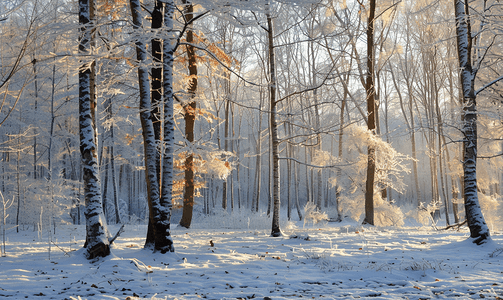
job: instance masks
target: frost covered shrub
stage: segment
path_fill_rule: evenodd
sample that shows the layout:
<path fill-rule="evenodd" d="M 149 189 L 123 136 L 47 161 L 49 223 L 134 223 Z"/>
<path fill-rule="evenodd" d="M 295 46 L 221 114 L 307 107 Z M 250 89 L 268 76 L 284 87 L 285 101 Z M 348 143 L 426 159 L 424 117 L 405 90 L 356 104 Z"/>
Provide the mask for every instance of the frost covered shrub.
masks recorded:
<path fill-rule="evenodd" d="M 433 221 L 432 214 L 439 209 L 438 207 L 439 201 L 437 200 L 438 201 L 433 201 L 429 204 L 426 206 L 424 206 L 424 203 L 420 203 L 419 207 L 413 209 L 406 213 L 405 217 L 414 219 L 419 223 L 425 226 L 432 224 L 433 224 Z"/>
<path fill-rule="evenodd" d="M 404 214 L 400 208 L 382 199 L 379 193 L 375 192 L 374 195 L 374 217 L 376 226 L 400 226 L 404 225 Z M 342 207 L 343 216 L 347 216 L 358 222 L 361 222 L 364 215 L 364 199 L 363 195 L 356 197 L 342 197 L 340 204 Z"/>
<path fill-rule="evenodd" d="M 349 217 L 358 222 L 363 221 L 359 219 L 363 216 L 364 208 L 364 199 L 363 194 L 357 194 L 355 195 L 341 195 L 339 204 L 341 208 L 342 217 Z"/>
<path fill-rule="evenodd" d="M 418 209 L 413 209 L 408 212 L 404 215 L 408 218 L 412 218 L 415 219 L 418 223 L 423 225 L 426 226 L 431 224 L 431 217 L 427 211 Z"/>
<path fill-rule="evenodd" d="M 376 226 L 400 226 L 404 225 L 404 215 L 400 208 L 400 207 L 392 205 L 392 204 L 382 199 L 380 195 L 377 192 L 374 196 L 374 217 Z"/>
<path fill-rule="evenodd" d="M 376 226 L 400 226 L 404 225 L 404 214 L 400 208 L 382 199 L 377 190 L 374 194 L 374 217 Z M 364 195 L 362 194 L 345 196 L 341 195 L 340 203 L 341 207 L 342 217 L 349 217 L 358 222 L 362 222 L 364 215 Z"/>
<path fill-rule="evenodd" d="M 305 206 L 304 207 L 304 227 L 306 223 L 312 223 L 313 225 L 325 220 L 328 220 L 328 216 L 327 213 L 323 212 L 320 211 L 313 202 L 307 202 Z"/>

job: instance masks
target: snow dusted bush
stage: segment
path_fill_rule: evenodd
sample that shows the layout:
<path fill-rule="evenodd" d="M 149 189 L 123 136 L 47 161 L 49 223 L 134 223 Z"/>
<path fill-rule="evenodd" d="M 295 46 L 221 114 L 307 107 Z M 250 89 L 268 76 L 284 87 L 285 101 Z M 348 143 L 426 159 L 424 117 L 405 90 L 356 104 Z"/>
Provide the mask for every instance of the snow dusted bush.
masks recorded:
<path fill-rule="evenodd" d="M 432 214 L 439 209 L 438 208 L 439 201 L 438 200 L 436 201 L 432 201 L 426 206 L 424 206 L 424 203 L 420 203 L 420 206 L 416 208 L 412 209 L 408 212 L 406 213 L 406 217 L 415 219 L 417 222 L 425 226 L 433 224 L 433 221 Z"/>
<path fill-rule="evenodd" d="M 356 194 L 348 195 L 340 194 L 340 200 L 339 204 L 341 208 L 342 217 L 349 217 L 358 222 L 361 222 L 360 218 L 363 216 L 364 208 L 364 199 L 363 194 Z"/>
<path fill-rule="evenodd" d="M 307 202 L 305 206 L 304 207 L 304 227 L 307 223 L 311 222 L 313 225 L 319 223 L 319 222 L 328 220 L 328 217 L 327 213 L 323 212 L 320 211 L 315 204 L 311 202 Z"/>
<path fill-rule="evenodd" d="M 392 205 L 390 202 L 383 200 L 378 193 L 374 195 L 374 212 L 375 224 L 378 226 L 400 226 L 404 225 L 404 215 L 400 208 L 400 207 Z"/>
<path fill-rule="evenodd" d="M 380 193 L 376 192 L 374 194 L 374 210 L 375 226 L 403 226 L 405 216 L 400 207 L 396 206 L 389 202 L 381 198 Z M 353 197 L 349 196 L 343 196 L 340 203 L 342 207 L 342 215 L 350 217 L 359 223 L 364 214 L 364 195 L 353 195 Z"/>

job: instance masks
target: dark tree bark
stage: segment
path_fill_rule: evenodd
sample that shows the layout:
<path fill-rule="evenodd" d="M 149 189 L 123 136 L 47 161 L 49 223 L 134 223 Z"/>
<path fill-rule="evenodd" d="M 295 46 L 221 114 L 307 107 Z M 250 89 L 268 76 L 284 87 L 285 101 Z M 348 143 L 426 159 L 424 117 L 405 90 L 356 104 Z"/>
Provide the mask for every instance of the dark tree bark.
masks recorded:
<path fill-rule="evenodd" d="M 154 219 L 155 249 L 161 253 L 174 252 L 174 246 L 170 231 L 172 200 L 172 192 L 174 176 L 173 169 L 175 131 L 173 93 L 173 67 L 175 46 L 172 42 L 173 36 L 164 40 L 163 45 L 163 76 L 164 124 L 163 128 L 164 132 L 164 136 L 163 145 L 161 153 L 162 157 L 162 182 L 161 197 L 159 203 L 154 206 Z M 164 19 L 164 26 L 168 34 L 175 34 L 173 31 L 174 26 L 173 22 L 174 12 L 176 8 L 174 1 L 170 0 L 165 2 Z"/>
<path fill-rule="evenodd" d="M 277 112 L 276 91 L 276 77 L 274 47 L 274 33 L 272 19 L 270 12 L 270 3 L 267 3 L 266 14 L 268 27 L 267 28 L 268 39 L 270 83 L 269 82 L 270 98 L 270 120 L 271 132 L 272 154 L 272 190 L 273 212 L 271 236 L 276 237 L 283 236 L 280 227 L 280 178 L 279 155 L 279 148 L 278 127 L 276 117 Z"/>
<path fill-rule="evenodd" d="M 374 20 L 376 4 L 376 0 L 370 0 L 367 33 L 367 70 L 365 86 L 367 98 L 367 108 L 368 118 L 367 122 L 368 130 L 375 135 L 376 125 L 375 94 L 374 77 Z M 367 148 L 368 154 L 365 200 L 365 218 L 363 222 L 369 224 L 374 225 L 374 204 L 373 200 L 374 194 L 375 166 L 376 153 L 373 145 L 369 144 Z"/>
<path fill-rule="evenodd" d="M 79 121 L 80 143 L 80 150 L 82 158 L 83 170 L 84 190 L 86 209 L 85 213 L 86 221 L 86 240 L 85 245 L 87 258 L 92 259 L 99 256 L 103 257 L 110 254 L 110 248 L 107 236 L 107 230 L 102 208 L 102 201 L 97 152 L 96 106 L 96 98 L 94 86 L 95 62 L 83 62 L 79 70 Z M 79 23 L 81 26 L 79 40 L 79 54 L 83 57 L 89 54 L 92 41 L 94 10 L 94 5 L 93 0 L 79 0 Z"/>
<path fill-rule="evenodd" d="M 185 135 L 186 139 L 189 144 L 189 149 L 186 154 L 184 170 L 185 174 L 185 183 L 183 199 L 183 210 L 180 225 L 184 227 L 189 228 L 191 224 L 194 202 L 194 195 L 195 191 L 194 180 L 194 165 L 193 167 L 194 156 L 191 150 L 194 139 L 194 128 L 196 116 L 196 103 L 194 99 L 197 89 L 197 66 L 195 48 L 190 44 L 194 43 L 194 35 L 191 22 L 193 18 L 193 6 L 191 2 L 186 0 L 182 0 L 185 6 L 185 21 L 188 25 L 186 40 L 188 44 L 186 47 L 188 62 L 189 79 L 188 94 L 190 98 L 188 103 L 184 105 Z"/>
<path fill-rule="evenodd" d="M 163 58 L 162 53 L 162 39 L 158 38 L 153 38 L 151 42 L 151 52 L 154 64 L 151 70 L 151 101 L 152 105 L 150 117 L 153 125 L 154 135 L 155 141 L 157 142 L 161 140 L 161 123 L 160 119 L 162 106 L 162 62 Z M 151 27 L 153 30 L 157 30 L 161 28 L 163 23 L 163 3 L 159 0 L 155 0 L 154 7 L 151 16 Z M 150 217 L 149 219 L 147 232 L 146 245 L 154 246 L 154 240 L 153 225 Z M 155 159 L 156 165 L 156 170 L 158 181 L 161 177 L 161 162 L 159 152 L 157 150 Z"/>
<path fill-rule="evenodd" d="M 157 149 L 153 123 L 150 117 L 151 111 L 150 86 L 148 75 L 148 71 L 144 64 L 147 58 L 147 52 L 145 44 L 139 39 L 136 40 L 136 48 L 137 58 L 139 62 L 138 72 L 140 93 L 140 119 L 142 127 L 142 132 L 144 144 L 145 164 L 149 210 L 149 221 L 152 227 L 151 233 L 154 238 L 153 243 L 146 241 L 145 247 L 153 247 L 153 251 L 159 251 L 163 253 L 174 251 L 171 238 L 169 235 L 169 224 L 170 220 L 166 216 L 159 192 L 160 191 L 157 173 Z M 139 0 L 130 0 L 134 29 L 138 32 L 142 26 L 141 9 Z M 171 243 L 166 247 L 166 236 Z M 166 232 L 166 222 L 168 229 Z"/>

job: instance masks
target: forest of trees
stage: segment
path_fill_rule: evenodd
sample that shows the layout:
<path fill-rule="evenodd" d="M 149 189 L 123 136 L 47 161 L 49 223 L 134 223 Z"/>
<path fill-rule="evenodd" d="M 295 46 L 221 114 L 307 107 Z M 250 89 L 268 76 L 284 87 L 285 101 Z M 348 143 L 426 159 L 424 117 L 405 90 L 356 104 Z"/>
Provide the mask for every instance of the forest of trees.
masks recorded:
<path fill-rule="evenodd" d="M 302 220 L 305 207 L 311 205 L 333 222 L 349 218 L 376 226 L 401 226 L 405 218 L 415 218 L 419 222 L 445 220 L 446 225 L 467 223 L 474 242 L 481 245 L 491 238 L 488 230 L 503 227 L 501 197 L 503 77 L 503 4 L 496 0 L 379 0 L 283 0 L 218 1 L 162 0 L 5 0 L 0 3 L 0 117 L 2 226 L 16 225 L 16 230 L 54 228 L 63 223 L 86 224 L 87 257 L 106 256 L 110 250 L 107 224 L 148 224 L 145 246 L 162 253 L 175 251 L 176 243 L 169 232 L 176 215 L 180 225 L 189 228 L 193 219 L 211 214 L 220 217 L 233 213 L 266 214 L 272 218 L 271 236 L 281 236 L 280 218 Z"/>

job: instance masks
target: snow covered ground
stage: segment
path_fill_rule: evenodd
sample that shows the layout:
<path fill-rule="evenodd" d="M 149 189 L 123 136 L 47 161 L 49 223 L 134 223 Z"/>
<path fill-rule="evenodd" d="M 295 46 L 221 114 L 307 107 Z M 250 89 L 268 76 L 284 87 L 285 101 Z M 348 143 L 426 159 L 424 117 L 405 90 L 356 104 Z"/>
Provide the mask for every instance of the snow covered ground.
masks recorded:
<path fill-rule="evenodd" d="M 50 251 L 47 232 L 40 233 L 31 229 L 16 233 L 14 228 L 8 231 L 6 244 L 7 256 L 0 258 L 0 299 L 200 299 L 291 299 L 304 298 L 351 299 L 358 298 L 389 299 L 457 299 L 480 298 L 503 299 L 503 234 L 493 231 L 493 243 L 480 247 L 467 242 L 468 233 L 466 226 L 459 231 L 437 231 L 430 227 L 381 228 L 360 226 L 355 223 L 328 223 L 304 226 L 301 222 L 283 224 L 284 237 L 270 238 L 269 223 L 253 227 L 249 219 L 243 222 L 245 229 L 211 229 L 203 223 L 195 225 L 196 229 L 173 228 L 176 252 L 169 254 L 154 254 L 142 248 L 147 227 L 142 225 L 126 225 L 124 233 L 114 242 L 111 256 L 89 262 L 82 256 L 82 249 L 85 226 L 62 226 L 57 228 Z M 113 233 L 118 229 L 114 227 L 109 229 Z"/>

